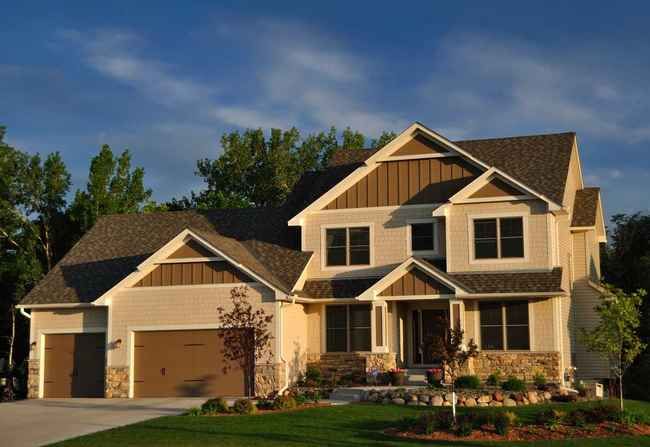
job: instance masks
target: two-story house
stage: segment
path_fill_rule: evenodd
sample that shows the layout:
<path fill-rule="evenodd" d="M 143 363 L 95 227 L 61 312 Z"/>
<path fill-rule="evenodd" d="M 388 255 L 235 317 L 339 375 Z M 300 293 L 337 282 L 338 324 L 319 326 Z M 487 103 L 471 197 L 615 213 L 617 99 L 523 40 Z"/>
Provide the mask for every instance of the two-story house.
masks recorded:
<path fill-rule="evenodd" d="M 244 375 L 235 366 L 225 373 L 216 307 L 227 305 L 232 287 L 247 285 L 250 303 L 272 315 L 273 357 L 256 367 L 256 388 L 259 393 L 282 389 L 297 379 L 309 363 L 340 375 L 399 367 L 424 368 L 438 364 L 427 345 L 447 324 L 460 329 L 479 346 L 480 354 L 468 367 L 482 378 L 496 371 L 528 380 L 540 372 L 553 381 L 565 383 L 576 366 L 578 378 L 593 379 L 608 377 L 607 363 L 582 347 L 577 336 L 578 329 L 595 325 L 600 273 L 599 245 L 606 237 L 599 189 L 584 187 L 576 135 L 568 133 L 453 142 L 416 122 L 380 150 L 338 150 L 326 170 L 303 175 L 283 208 L 172 212 L 103 217 L 20 303 L 23 314 L 31 319 L 30 397 L 100 396 L 125 397 L 193 395 L 241 395 L 244 391 Z"/>

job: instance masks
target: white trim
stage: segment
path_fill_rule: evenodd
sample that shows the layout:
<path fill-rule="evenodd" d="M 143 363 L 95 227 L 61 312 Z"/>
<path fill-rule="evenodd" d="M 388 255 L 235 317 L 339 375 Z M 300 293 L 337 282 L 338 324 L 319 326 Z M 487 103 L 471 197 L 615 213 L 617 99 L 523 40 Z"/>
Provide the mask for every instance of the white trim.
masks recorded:
<path fill-rule="evenodd" d="M 466 204 L 477 203 L 491 203 L 509 201 L 517 201 L 534 200 L 536 197 L 529 195 L 512 195 L 508 196 L 502 196 L 482 198 L 477 198 L 465 199 L 461 202 L 455 202 L 458 203 Z"/>
<path fill-rule="evenodd" d="M 371 316 L 370 318 L 371 322 L 371 352 L 376 353 L 388 353 L 389 351 L 388 346 L 389 342 L 387 339 L 387 305 L 386 301 L 376 301 L 371 304 L 371 310 L 370 308 Z M 376 335 L 376 310 L 377 308 L 381 309 L 380 313 L 382 324 L 382 334 L 381 335 L 383 343 L 380 345 L 377 344 Z"/>
<path fill-rule="evenodd" d="M 441 257 L 440 248 L 440 223 L 438 219 L 432 217 L 430 218 L 406 219 L 407 235 L 407 256 L 409 257 L 413 256 L 428 257 Z M 433 250 L 417 251 L 412 251 L 412 225 L 421 223 L 433 223 Z"/>
<path fill-rule="evenodd" d="M 156 262 L 156 264 L 162 264 L 185 263 L 208 262 L 220 262 L 225 260 L 220 257 L 189 257 L 187 258 L 175 258 L 171 259 L 169 258 L 162 260 Z"/>
<path fill-rule="evenodd" d="M 442 203 L 428 203 L 424 204 L 415 204 L 395 205 L 371 207 L 355 208 L 331 209 L 314 210 L 309 214 L 315 216 L 327 214 L 344 214 L 346 215 L 358 213 L 380 212 L 400 210 L 427 209 L 429 208 L 434 209 L 444 204 Z"/>
<path fill-rule="evenodd" d="M 459 191 L 449 198 L 449 202 L 456 204 L 512 201 L 531 200 L 538 198 L 546 202 L 549 202 L 544 197 L 536 193 L 531 189 L 522 184 L 516 184 L 514 180 L 507 176 L 502 174 L 498 169 L 493 167 L 489 169 L 475 179 Z M 498 179 L 515 189 L 524 190 L 525 194 L 502 196 L 489 197 L 481 198 L 471 198 L 469 197 L 494 180 Z"/>
<path fill-rule="evenodd" d="M 67 308 L 86 308 L 95 307 L 96 305 L 92 303 L 54 303 L 50 304 L 20 304 L 15 307 L 21 309 L 29 309 L 31 308 L 38 309 Z"/>
<path fill-rule="evenodd" d="M 484 213 L 475 213 L 467 215 L 468 225 L 468 238 L 469 264 L 500 264 L 523 263 L 529 262 L 529 230 L 528 226 L 529 212 L 520 212 Z M 522 222 L 524 256 L 517 258 L 502 258 L 502 257 L 486 259 L 475 259 L 474 228 L 474 220 L 481 219 L 497 219 L 496 230 L 497 228 L 497 252 L 499 255 L 500 249 L 500 229 L 499 218 L 516 218 L 521 216 Z"/>
<path fill-rule="evenodd" d="M 308 274 L 310 265 L 314 258 L 314 253 L 312 252 L 308 261 L 292 288 L 292 292 L 298 290 L 302 290 L 307 279 Z"/>
<path fill-rule="evenodd" d="M 129 288 L 129 293 L 134 292 L 138 292 L 164 290 L 181 290 L 204 289 L 210 289 L 231 288 L 245 286 L 257 289 L 264 285 L 259 282 L 240 282 L 238 283 L 226 283 L 204 284 L 183 285 L 163 286 L 146 286 Z"/>
<path fill-rule="evenodd" d="M 44 397 L 45 362 L 45 339 L 47 335 L 68 334 L 99 333 L 107 333 L 107 328 L 99 326 L 91 326 L 87 327 L 81 327 L 58 329 L 39 329 L 37 335 L 39 346 L 39 386 L 38 397 L 43 400 Z M 105 356 L 104 375 L 106 366 L 108 366 L 108 360 L 107 356 L 108 352 L 108 341 L 106 336 L 105 338 Z M 107 380 L 105 376 L 103 381 Z"/>
<path fill-rule="evenodd" d="M 393 155 L 381 158 L 376 160 L 377 162 L 400 161 L 413 160 L 428 159 L 439 158 L 456 157 L 459 155 L 454 152 L 446 152 L 440 153 L 432 152 L 431 154 L 403 155 L 397 156 Z"/>
<path fill-rule="evenodd" d="M 355 270 L 359 270 L 371 268 L 375 266 L 374 257 L 375 252 L 374 247 L 374 237 L 375 235 L 373 222 L 359 222 L 361 223 L 325 224 L 320 225 L 321 239 L 320 253 L 321 255 L 321 271 L 333 271 L 346 272 Z M 352 228 L 362 228 L 369 227 L 369 264 L 355 265 L 327 266 L 327 258 L 326 233 L 328 229 L 346 229 L 346 260 L 349 256 L 349 241 L 348 230 Z"/>
<path fill-rule="evenodd" d="M 418 300 L 427 301 L 432 301 L 445 300 L 452 299 L 457 297 L 457 295 L 451 294 L 433 294 L 431 295 L 411 295 L 389 296 L 382 296 L 381 299 L 385 301 L 420 301 Z M 367 301 L 361 299 L 359 301 Z"/>

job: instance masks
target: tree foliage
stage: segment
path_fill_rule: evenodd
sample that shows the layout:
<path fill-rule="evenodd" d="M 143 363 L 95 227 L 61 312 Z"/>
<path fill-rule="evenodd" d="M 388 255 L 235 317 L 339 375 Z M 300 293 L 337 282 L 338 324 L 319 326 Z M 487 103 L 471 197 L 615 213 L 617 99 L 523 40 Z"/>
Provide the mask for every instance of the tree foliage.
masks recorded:
<path fill-rule="evenodd" d="M 638 329 L 640 325 L 640 307 L 646 292 L 642 289 L 627 295 L 623 290 L 604 283 L 603 288 L 602 301 L 595 309 L 600 318 L 598 325 L 591 330 L 581 329 L 580 334 L 582 340 L 589 350 L 600 353 L 608 358 L 613 375 L 618 379 L 620 388 L 620 408 L 623 412 L 623 375 L 627 369 L 646 346 L 641 340 L 638 333 Z"/>
<path fill-rule="evenodd" d="M 87 184 L 85 191 L 77 190 L 70 211 L 71 220 L 76 224 L 80 235 L 86 232 L 96 221 L 99 216 L 110 214 L 133 213 L 142 211 L 152 195 L 152 190 L 144 188 L 144 169 L 140 167 L 131 170 L 131 153 L 125 149 L 119 157 L 115 157 L 109 145 L 103 145 L 98 155 L 91 160 Z"/>
<path fill-rule="evenodd" d="M 264 359 L 270 361 L 272 356 L 271 345 L 272 338 L 269 328 L 274 315 L 269 315 L 261 308 L 254 310 L 248 298 L 248 289 L 245 285 L 231 289 L 231 306 L 229 310 L 218 306 L 217 310 L 220 326 L 223 330 L 218 332 L 223 341 L 223 349 L 222 353 L 225 359 L 224 372 L 228 371 L 231 367 L 230 362 L 235 363 L 244 371 L 247 390 L 247 394 L 251 396 L 255 394 L 255 364 Z"/>

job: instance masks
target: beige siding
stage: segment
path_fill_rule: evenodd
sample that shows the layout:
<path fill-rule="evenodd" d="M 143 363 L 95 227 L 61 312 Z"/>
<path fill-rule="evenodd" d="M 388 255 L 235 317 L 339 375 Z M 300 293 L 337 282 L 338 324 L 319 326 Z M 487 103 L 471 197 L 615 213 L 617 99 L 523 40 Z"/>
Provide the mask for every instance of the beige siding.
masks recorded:
<path fill-rule="evenodd" d="M 575 195 L 577 190 L 582 188 L 582 180 L 580 175 L 579 160 L 579 154 L 576 146 L 574 145 L 571 156 L 567 181 L 565 188 L 564 196 L 562 205 L 566 207 L 572 208 L 574 203 Z"/>
<path fill-rule="evenodd" d="M 306 305 L 307 329 L 307 343 L 309 353 L 321 353 L 321 348 L 323 344 L 322 339 L 322 314 L 324 311 L 324 306 L 321 304 L 310 304 Z"/>
<path fill-rule="evenodd" d="M 40 357 L 41 344 L 40 336 L 43 333 L 57 333 L 58 330 L 62 333 L 81 332 L 102 328 L 106 330 L 107 324 L 107 311 L 105 307 L 95 307 L 91 308 L 67 309 L 66 308 L 51 310 L 32 310 L 32 315 L 30 331 L 30 343 L 37 343 L 30 351 L 30 358 L 35 359 Z"/>
<path fill-rule="evenodd" d="M 580 328 L 591 329 L 598 324 L 599 318 L 594 308 L 600 302 L 600 295 L 589 283 L 589 273 L 592 260 L 594 235 L 588 235 L 594 231 L 573 233 L 573 255 L 575 280 L 572 295 L 572 307 L 571 311 L 573 324 L 573 351 L 575 355 L 575 364 L 578 369 L 576 374 L 581 378 L 601 378 L 608 377 L 608 365 L 599 354 L 588 351 L 580 341 L 577 335 Z M 593 242 L 590 247 L 589 241 Z"/>
<path fill-rule="evenodd" d="M 283 341 L 282 346 L 284 359 L 288 365 L 289 382 L 294 382 L 300 378 L 300 376 L 304 371 L 307 360 L 308 344 L 308 315 L 303 304 L 282 303 L 282 331 Z"/>
<path fill-rule="evenodd" d="M 306 219 L 303 251 L 314 251 L 314 257 L 309 266 L 308 278 L 320 278 L 360 276 L 373 276 L 387 273 L 397 264 L 403 262 L 407 257 L 408 242 L 407 237 L 408 233 L 407 222 L 413 219 L 431 218 L 433 207 L 409 207 L 389 209 L 368 209 L 344 212 L 338 211 L 326 211 L 309 215 Z M 331 269 L 322 267 L 323 248 L 322 243 L 322 231 L 325 226 L 336 225 L 334 226 L 358 225 L 371 224 L 373 236 L 371 242 L 374 265 L 367 268 L 337 268 Z M 444 254 L 444 236 L 438 236 L 438 245 Z M 444 234 L 444 225 L 438 225 L 439 232 Z"/>
<path fill-rule="evenodd" d="M 126 289 L 113 297 L 110 309 L 111 330 L 109 343 L 121 339 L 123 343 L 109 351 L 109 365 L 116 367 L 129 365 L 129 346 L 132 341 L 132 330 L 142 330 L 183 329 L 219 327 L 217 307 L 223 306 L 227 309 L 230 304 L 230 293 L 232 286 L 203 286 L 153 289 L 146 288 Z M 275 315 L 275 305 L 273 291 L 262 286 L 248 286 L 248 296 L 255 309 L 262 308 L 268 314 Z M 276 316 L 270 326 L 271 336 L 276 337 Z"/>
<path fill-rule="evenodd" d="M 549 237 L 548 217 L 546 204 L 538 199 L 529 201 L 464 204 L 458 204 L 451 207 L 447 225 L 448 252 L 447 259 L 447 267 L 449 272 L 523 270 L 546 269 L 551 268 Z M 516 215 L 520 214 L 525 216 L 525 260 L 519 261 L 480 261 L 470 262 L 470 258 L 473 248 L 473 241 L 470 240 L 471 230 L 470 226 L 471 216 L 480 217 L 498 216 L 508 214 Z"/>

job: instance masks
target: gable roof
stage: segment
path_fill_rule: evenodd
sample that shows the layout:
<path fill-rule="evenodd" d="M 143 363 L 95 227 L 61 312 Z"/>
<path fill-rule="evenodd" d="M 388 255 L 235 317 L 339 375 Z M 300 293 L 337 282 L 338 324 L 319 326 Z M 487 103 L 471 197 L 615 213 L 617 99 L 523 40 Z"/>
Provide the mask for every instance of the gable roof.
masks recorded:
<path fill-rule="evenodd" d="M 456 282 L 463 285 L 469 294 L 478 295 L 483 294 L 510 293 L 514 294 L 518 293 L 525 294 L 543 293 L 548 294 L 552 293 L 563 294 L 566 292 L 561 289 L 562 269 L 557 267 L 550 271 L 528 272 L 509 272 L 453 273 L 447 274 Z"/>
<path fill-rule="evenodd" d="M 94 301 L 135 270 L 144 261 L 184 230 L 189 229 L 235 261 L 240 263 L 278 289 L 289 293 L 311 257 L 311 252 L 301 252 L 293 248 L 289 240 L 284 213 L 276 209 L 223 209 L 207 211 L 187 211 L 103 216 L 93 227 L 23 300 L 20 304 L 89 303 Z"/>
<path fill-rule="evenodd" d="M 563 133 L 455 141 L 453 143 L 489 166 L 499 169 L 523 184 L 534 189 L 555 202 L 561 205 L 569 169 L 569 164 L 575 140 L 575 132 Z M 299 193 L 302 199 L 299 206 L 294 200 L 292 209 L 296 212 L 300 211 L 345 178 L 364 163 L 368 159 L 377 153 L 378 149 L 339 149 L 332 154 L 328 168 L 321 173 L 310 173 L 304 177 L 304 181 L 296 185 L 302 189 L 306 184 L 311 191 L 303 191 Z M 318 179 L 312 186 L 310 182 Z"/>
<path fill-rule="evenodd" d="M 600 188 L 594 187 L 590 187 L 588 188 L 584 188 L 576 192 L 573 208 L 573 213 L 571 225 L 573 227 L 590 227 L 596 225 Z"/>

